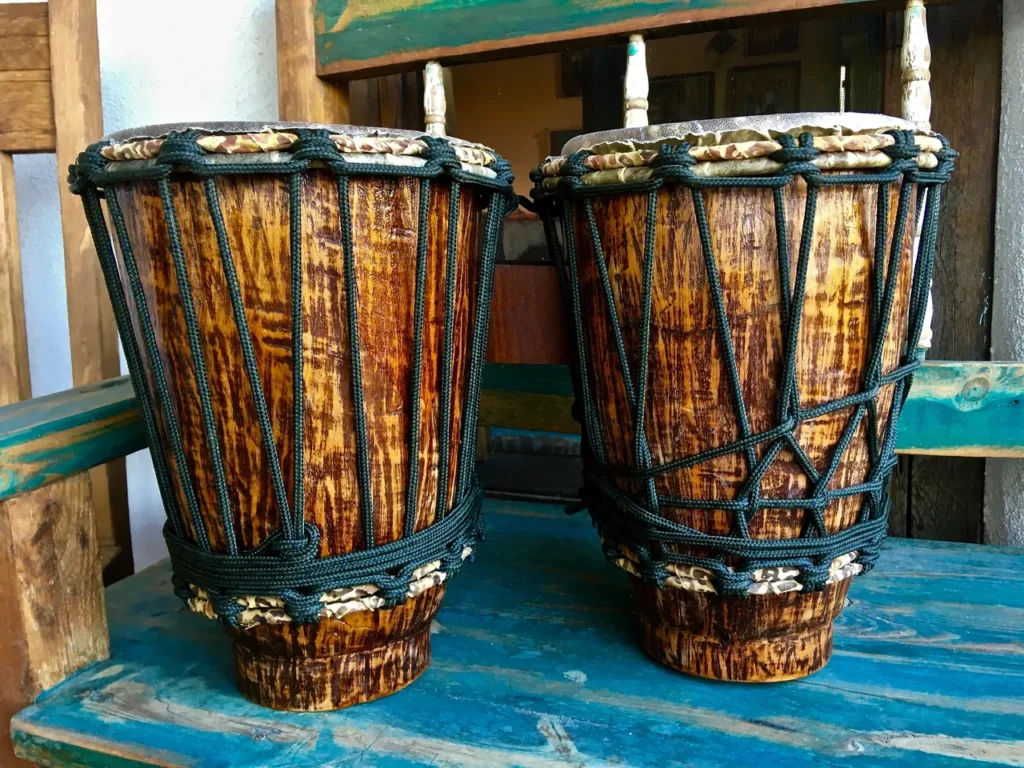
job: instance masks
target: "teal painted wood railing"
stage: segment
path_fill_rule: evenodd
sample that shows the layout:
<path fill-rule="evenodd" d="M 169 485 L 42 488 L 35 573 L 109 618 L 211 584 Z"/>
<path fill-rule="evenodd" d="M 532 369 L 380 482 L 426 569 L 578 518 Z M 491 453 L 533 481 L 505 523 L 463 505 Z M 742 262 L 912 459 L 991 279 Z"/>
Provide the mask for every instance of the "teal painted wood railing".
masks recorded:
<path fill-rule="evenodd" d="M 0 408 L 0 500 L 86 470 L 147 446 L 130 379 L 124 377 Z M 969 456 L 1024 457 L 1024 363 L 928 362 L 918 372 L 901 418 L 898 452 Z M 579 427 L 571 418 L 572 391 L 567 367 L 555 365 L 489 364 L 485 370 L 480 416 L 482 425 L 575 433 Z"/>
<path fill-rule="evenodd" d="M 560 0 L 412 0 L 384 3 L 377 0 L 317 0 L 315 10 L 317 55 L 319 74 L 341 74 L 350 77 L 416 68 L 431 58 L 449 62 L 527 55 L 545 50 L 563 49 L 574 40 L 594 43 L 594 39 L 643 31 L 654 34 L 694 22 L 795 10 L 792 0 Z M 868 0 L 811 0 L 800 3 L 800 8 L 847 5 Z"/>

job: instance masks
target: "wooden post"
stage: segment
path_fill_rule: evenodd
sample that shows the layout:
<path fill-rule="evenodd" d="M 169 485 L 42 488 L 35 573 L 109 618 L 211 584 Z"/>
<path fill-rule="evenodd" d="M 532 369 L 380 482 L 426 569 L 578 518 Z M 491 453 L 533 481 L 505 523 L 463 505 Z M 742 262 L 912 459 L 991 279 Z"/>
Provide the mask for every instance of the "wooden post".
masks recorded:
<path fill-rule="evenodd" d="M 627 52 L 627 62 L 624 83 L 624 124 L 625 128 L 645 126 L 649 125 L 647 112 L 648 108 L 649 83 L 647 74 L 645 45 L 642 35 L 636 34 L 630 36 Z"/>
<path fill-rule="evenodd" d="M 908 0 L 904 16 L 904 31 L 901 51 L 902 117 L 915 123 L 918 130 L 930 131 L 931 94 L 930 89 L 930 64 L 931 54 L 927 31 L 926 14 L 923 0 Z M 929 350 L 932 345 L 932 325 L 934 309 L 930 287 L 924 324 L 918 346 L 919 350 Z M 912 252 L 915 265 L 923 227 L 923 221 L 928 192 L 922 192 L 918 203 Z"/>
<path fill-rule="evenodd" d="M 103 136 L 96 9 L 95 0 L 54 0 L 48 4 L 53 103 L 56 133 L 56 151 L 65 266 L 73 384 L 77 386 L 117 377 L 121 374 L 117 331 L 98 260 L 80 200 L 72 194 L 66 181 L 66 171 L 83 149 Z M 100 540 L 106 546 L 119 546 L 122 554 L 113 566 L 111 575 L 115 578 L 126 576 L 133 572 L 124 460 L 120 459 L 91 471 L 92 499 Z"/>
<path fill-rule="evenodd" d="M 436 136 L 445 136 L 446 114 L 446 101 L 442 67 L 437 61 L 430 61 L 426 65 L 424 72 L 424 116 L 426 133 Z"/>
<path fill-rule="evenodd" d="M 323 123 L 346 123 L 349 117 L 348 83 L 337 84 L 321 80 L 317 74 L 315 42 L 315 0 L 276 0 L 279 116 L 281 120 Z"/>
<path fill-rule="evenodd" d="M 25 324 L 18 227 L 15 197 L 13 156 L 0 150 L 0 406 L 29 398 L 31 394 L 27 340 Z"/>
<path fill-rule="evenodd" d="M 10 717 L 33 701 L 38 694 L 91 663 L 108 658 L 109 648 L 99 549 L 91 509 L 89 473 L 79 473 L 0 503 L 0 660 L 0 762 L 5 766 L 28 765 L 12 758 L 9 729 Z"/>

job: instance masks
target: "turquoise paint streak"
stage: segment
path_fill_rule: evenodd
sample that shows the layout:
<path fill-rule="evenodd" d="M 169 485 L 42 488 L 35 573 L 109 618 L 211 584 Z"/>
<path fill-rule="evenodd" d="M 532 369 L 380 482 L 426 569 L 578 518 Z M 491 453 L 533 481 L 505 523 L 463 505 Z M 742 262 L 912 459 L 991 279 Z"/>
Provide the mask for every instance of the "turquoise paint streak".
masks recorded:
<path fill-rule="evenodd" d="M 742 4 L 717 0 L 671 0 L 611 4 L 573 0 L 428 0 L 411 7 L 352 20 L 345 29 L 317 35 L 317 49 L 320 65 L 326 65 L 336 60 L 366 60 L 398 53 L 405 53 L 438 47 L 448 48 L 466 45 L 485 40 L 507 40 L 532 35 L 565 32 L 587 27 L 634 20 L 642 28 L 644 19 L 668 12 L 693 11 L 730 5 L 742 14 Z M 325 19 L 325 29 L 332 29 L 350 3 L 346 0 L 318 0 L 315 13 Z M 371 0 L 362 0 L 361 7 L 371 7 Z"/>
<path fill-rule="evenodd" d="M 484 503 L 489 535 L 478 556 L 452 583 L 432 635 L 433 662 L 424 675 L 406 690 L 382 700 L 336 713 L 300 714 L 268 711 L 244 700 L 234 687 L 230 642 L 216 623 L 187 612 L 172 595 L 165 563 L 108 589 L 112 656 L 47 693 L 11 723 L 16 741 L 28 730 L 50 740 L 50 765 L 111 768 L 103 744 L 65 759 L 59 745 L 97 739 L 155 763 L 225 768 L 363 764 L 383 768 L 432 765 L 520 768 L 682 766 L 734 768 L 862 765 L 912 768 L 1009 764 L 1024 753 L 1024 652 L 1024 551 L 978 546 L 889 541 L 874 573 L 854 579 L 848 605 L 836 625 L 835 656 L 824 670 L 807 679 L 770 686 L 725 685 L 680 675 L 650 661 L 635 644 L 632 594 L 624 574 L 606 563 L 587 517 L 566 517 L 559 506 L 490 500 Z"/>

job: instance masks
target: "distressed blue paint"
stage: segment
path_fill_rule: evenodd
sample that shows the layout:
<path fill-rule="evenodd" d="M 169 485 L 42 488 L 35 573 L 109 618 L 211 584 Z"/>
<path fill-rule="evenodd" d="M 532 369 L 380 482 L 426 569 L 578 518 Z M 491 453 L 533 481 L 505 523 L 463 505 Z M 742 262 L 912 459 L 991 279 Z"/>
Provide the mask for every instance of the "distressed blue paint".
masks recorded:
<path fill-rule="evenodd" d="M 146 442 L 131 383 L 127 376 L 17 403 L 0 408 L 0 500 L 78 473 L 146 447 Z"/>
<path fill-rule="evenodd" d="M 14 738 L 54 765 L 101 766 L 147 764 L 212 766 L 335 766 L 358 764 L 387 768 L 427 765 L 542 768 L 573 766 L 771 766 L 790 768 L 836 764 L 874 766 L 1021 765 L 1024 748 L 1024 552 L 999 548 L 890 541 L 876 571 L 855 581 L 848 606 L 837 624 L 835 657 L 823 671 L 803 681 L 763 687 L 714 683 L 681 676 L 648 660 L 632 641 L 630 593 L 624 575 L 604 562 L 589 522 L 549 505 L 488 501 L 486 507 L 490 535 L 477 560 L 453 582 L 433 635 L 434 662 L 421 679 L 400 694 L 346 711 L 317 715 L 277 713 L 249 704 L 234 691 L 229 643 L 217 624 L 187 613 L 171 595 L 166 565 L 156 566 L 108 590 L 113 657 L 57 687 L 13 720 Z M 57 757 L 61 745 L 73 758 Z"/>

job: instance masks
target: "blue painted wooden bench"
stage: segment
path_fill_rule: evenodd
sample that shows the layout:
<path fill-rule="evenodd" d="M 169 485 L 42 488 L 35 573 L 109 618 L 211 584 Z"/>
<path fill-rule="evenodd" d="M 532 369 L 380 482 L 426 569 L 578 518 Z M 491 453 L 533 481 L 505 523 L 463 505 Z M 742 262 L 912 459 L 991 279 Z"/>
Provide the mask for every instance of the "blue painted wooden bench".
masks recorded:
<path fill-rule="evenodd" d="M 718 684 L 679 676 L 646 659 L 633 642 L 628 588 L 623 575 L 603 562 L 596 536 L 584 518 L 567 518 L 553 505 L 487 501 L 490 538 L 475 564 L 454 582 L 434 630 L 434 663 L 418 682 L 395 696 L 341 713 L 311 715 L 273 713 L 245 702 L 231 680 L 230 645 L 218 625 L 189 613 L 170 594 L 167 565 L 157 565 L 102 592 L 101 561 L 91 515 L 88 469 L 146 447 L 128 379 L 118 379 L 0 409 L 0 747 L 0 766 L 14 765 L 13 752 L 42 766 L 130 766 L 453 765 L 484 766 L 815 765 L 855 762 L 866 765 L 1024 765 L 1024 552 L 986 547 L 891 540 L 876 572 L 853 583 L 850 603 L 836 626 L 836 654 L 824 671 L 802 681 L 767 687 Z M 837 0 L 703 0 L 696 2 L 433 0 L 380 9 L 368 0 L 277 0 L 281 119 L 347 121 L 347 96 L 315 75 L 407 69 L 434 55 L 452 61 L 510 55 L 644 29 L 669 33 L 683 23 L 841 3 Z M 902 416 L 899 452 L 1024 458 L 1024 364 L 936 362 L 920 370 Z M 564 351 L 539 359 L 499 355 L 485 373 L 481 425 L 574 432 Z M 528 298 L 510 320 L 496 311 L 491 340 L 516 337 L 522 321 L 550 316 L 555 283 L 550 265 L 534 270 L 501 265 L 495 293 Z M 524 348 L 558 329 L 535 321 Z M 528 278 L 530 290 L 508 290 L 508 282 Z"/>
<path fill-rule="evenodd" d="M 45 765 L 105 768 L 136 766 L 465 766 L 482 767 L 769 765 L 1022 765 L 1024 749 L 1024 552 L 1000 548 L 891 540 L 876 571 L 854 582 L 849 604 L 836 625 L 836 655 L 823 671 L 802 681 L 769 687 L 722 684 L 687 677 L 663 668 L 643 655 L 633 640 L 630 592 L 624 576 L 604 562 L 589 522 L 548 504 L 487 501 L 488 537 L 475 562 L 454 581 L 433 630 L 433 663 L 410 688 L 383 700 L 332 714 L 281 714 L 243 700 L 233 686 L 230 642 L 218 625 L 188 612 L 171 594 L 167 563 L 159 564 L 107 590 L 112 657 L 73 676 L 15 717 L 11 727 L 18 755 Z M 558 541 L 558 557 L 551 557 L 550 542 Z"/>

